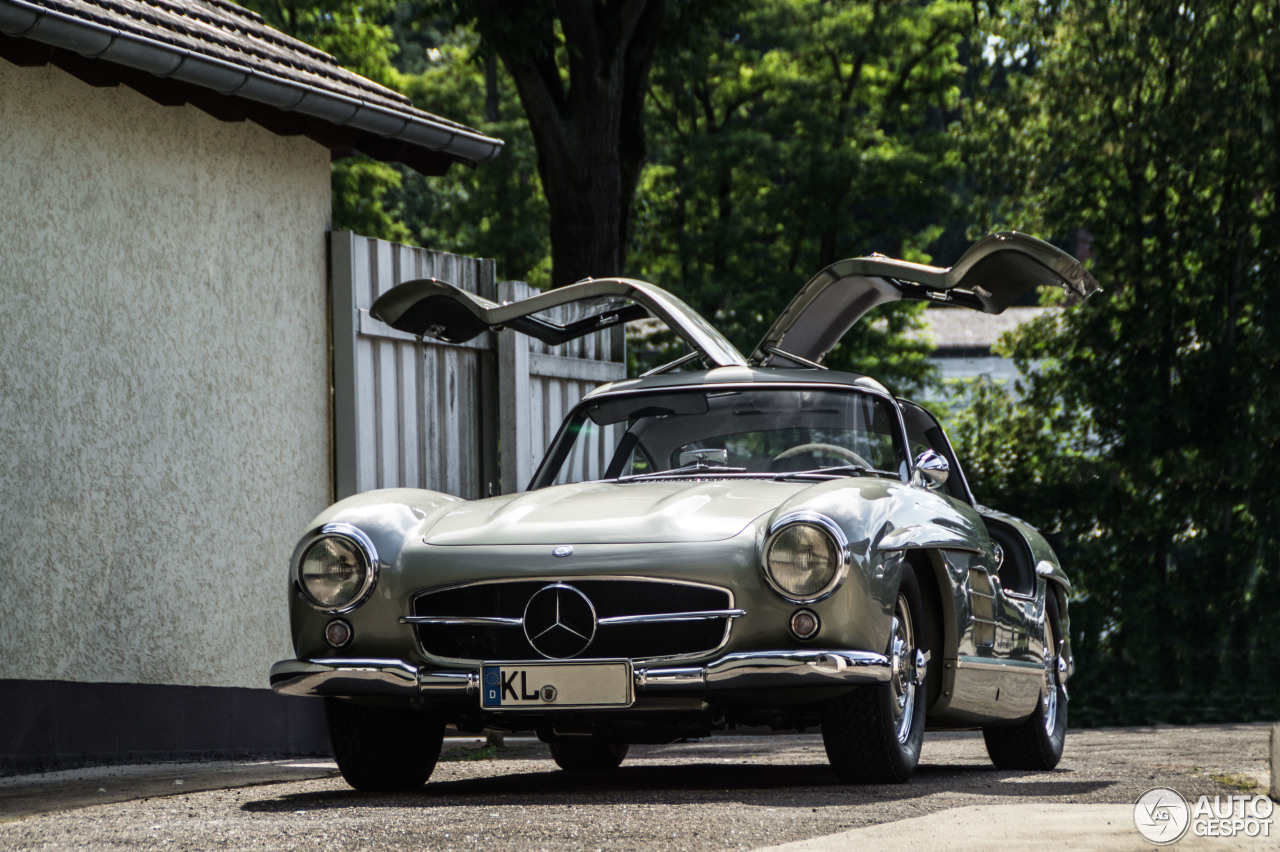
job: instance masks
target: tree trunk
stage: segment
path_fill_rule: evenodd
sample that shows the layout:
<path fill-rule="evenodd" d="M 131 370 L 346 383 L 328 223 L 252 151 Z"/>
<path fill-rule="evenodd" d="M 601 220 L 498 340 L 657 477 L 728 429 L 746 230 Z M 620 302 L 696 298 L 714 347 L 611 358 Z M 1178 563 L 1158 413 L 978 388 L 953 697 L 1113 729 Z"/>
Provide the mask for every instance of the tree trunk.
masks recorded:
<path fill-rule="evenodd" d="M 629 230 L 630 212 L 644 157 L 643 104 L 648 77 L 665 10 L 662 0 L 558 0 L 554 12 L 532 9 L 519 0 L 478 0 L 477 27 L 508 68 L 524 106 L 538 153 L 538 169 L 551 214 L 552 286 L 561 286 L 584 278 L 622 275 Z"/>

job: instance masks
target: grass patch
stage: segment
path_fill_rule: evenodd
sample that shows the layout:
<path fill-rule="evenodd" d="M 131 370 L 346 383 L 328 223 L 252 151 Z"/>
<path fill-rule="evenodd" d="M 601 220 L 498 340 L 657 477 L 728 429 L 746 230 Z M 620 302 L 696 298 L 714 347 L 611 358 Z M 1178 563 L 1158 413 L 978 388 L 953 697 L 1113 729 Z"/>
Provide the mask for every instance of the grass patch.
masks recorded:
<path fill-rule="evenodd" d="M 1250 793 L 1261 791 L 1261 787 L 1257 780 L 1250 776 L 1235 774 L 1224 774 L 1222 775 L 1210 775 L 1211 778 L 1224 786 L 1242 793 Z"/>

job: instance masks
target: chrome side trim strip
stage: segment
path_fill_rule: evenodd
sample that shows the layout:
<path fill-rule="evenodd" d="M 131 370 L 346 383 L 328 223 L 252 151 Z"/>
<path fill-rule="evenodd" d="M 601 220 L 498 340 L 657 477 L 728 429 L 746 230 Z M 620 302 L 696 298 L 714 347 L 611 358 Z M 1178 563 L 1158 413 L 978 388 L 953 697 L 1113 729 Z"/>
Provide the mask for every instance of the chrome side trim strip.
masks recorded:
<path fill-rule="evenodd" d="M 1022 673 L 1041 675 L 1044 670 L 1044 662 L 1032 662 L 1013 660 L 1001 660 L 989 658 L 968 656 L 960 656 L 956 663 L 956 669 L 974 669 L 992 671 L 1008 671 L 1013 670 Z"/>
<path fill-rule="evenodd" d="M 713 620 L 723 618 L 737 618 L 745 615 L 745 610 L 739 609 L 693 611 L 682 613 L 662 613 L 607 617 L 598 619 L 598 624 L 603 626 L 653 623 Z M 473 617 L 451 616 L 405 616 L 400 619 L 400 623 L 415 624 L 471 625 L 523 627 L 523 618 L 489 617 L 481 616 Z"/>
<path fill-rule="evenodd" d="M 647 623 L 676 622 L 714 620 L 724 618 L 734 619 L 746 615 L 745 610 L 739 609 L 719 610 L 693 611 L 677 613 L 643 614 L 600 618 L 597 623 L 601 625 L 621 625 Z"/>
<path fill-rule="evenodd" d="M 405 616 L 400 619 L 400 623 L 411 624 L 477 625 L 519 627 L 523 627 L 523 618 L 516 618 L 479 616 L 473 617 L 451 616 Z"/>

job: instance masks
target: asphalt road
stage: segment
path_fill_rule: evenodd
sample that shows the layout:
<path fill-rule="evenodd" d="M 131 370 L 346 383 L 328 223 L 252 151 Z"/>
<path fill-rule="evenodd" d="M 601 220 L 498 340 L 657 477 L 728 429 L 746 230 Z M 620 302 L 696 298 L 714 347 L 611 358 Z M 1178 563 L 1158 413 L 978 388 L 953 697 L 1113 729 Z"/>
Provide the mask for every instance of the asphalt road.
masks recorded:
<path fill-rule="evenodd" d="M 857 848 L 1013 848 L 1150 849 L 1131 825 L 1133 805 L 1141 794 L 1157 785 L 1173 788 L 1187 798 L 1257 792 L 1268 787 L 1268 725 L 1183 728 L 1108 729 L 1070 732 L 1062 766 L 1046 774 L 996 771 L 987 761 L 980 734 L 928 735 L 918 775 L 907 785 L 857 787 L 840 784 L 827 766 L 820 737 L 813 735 L 762 737 L 731 736 L 661 747 L 635 747 L 622 768 L 605 774 L 571 774 L 557 770 L 541 744 L 516 741 L 488 756 L 475 742 L 451 744 L 427 787 L 411 794 L 385 795 L 353 792 L 323 763 L 289 765 L 287 772 L 321 777 L 275 784 L 271 772 L 246 770 L 236 789 L 192 789 L 236 783 L 234 772 L 208 774 L 208 767 L 172 765 L 155 773 L 154 784 L 133 777 L 131 792 L 112 781 L 78 783 L 9 778 L 0 788 L 0 849 L 204 850 L 213 849 L 364 850 L 414 849 L 591 850 L 759 850 L 785 844 L 787 852 Z M 1280 848 L 1280 840 L 1251 841 L 1188 838 L 1193 849 Z M 88 805 L 94 794 L 127 801 Z"/>

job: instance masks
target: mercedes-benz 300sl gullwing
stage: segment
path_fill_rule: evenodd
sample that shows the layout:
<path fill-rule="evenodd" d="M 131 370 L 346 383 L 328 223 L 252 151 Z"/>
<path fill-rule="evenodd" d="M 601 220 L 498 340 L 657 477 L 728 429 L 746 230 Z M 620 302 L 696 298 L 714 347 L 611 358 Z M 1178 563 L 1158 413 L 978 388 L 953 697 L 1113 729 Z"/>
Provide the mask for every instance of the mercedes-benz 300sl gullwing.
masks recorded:
<path fill-rule="evenodd" d="M 426 490 L 381 490 L 343 499 L 313 520 L 293 554 L 289 580 L 295 658 L 274 664 L 269 678 L 276 692 L 323 699 L 337 765 L 353 788 L 374 790 L 411 789 L 431 776 L 445 730 L 534 732 L 566 771 L 617 768 L 631 744 L 664 743 L 738 726 L 821 731 L 833 771 L 847 782 L 902 782 L 916 770 L 925 729 L 982 728 L 990 757 L 998 767 L 1049 770 L 1060 760 L 1067 724 L 1069 582 L 1046 540 L 1028 524 L 978 504 L 935 417 L 869 377 L 824 369 L 819 362 L 857 320 L 880 303 L 919 298 L 998 314 L 1032 287 L 1055 284 L 1082 298 L 1098 286 L 1076 260 L 1044 242 L 1011 231 L 982 239 L 948 270 L 874 256 L 836 262 L 807 283 L 748 358 L 671 293 L 629 279 L 590 280 L 501 306 L 433 279 L 399 284 L 374 303 L 373 315 L 400 330 L 458 343 L 488 331 L 529 334 L 555 344 L 615 323 L 650 317 L 664 321 L 688 346 L 688 355 L 642 377 L 599 386 L 572 408 L 525 492 L 471 501 Z M 572 304 L 581 318 L 557 323 L 547 312 Z"/>

